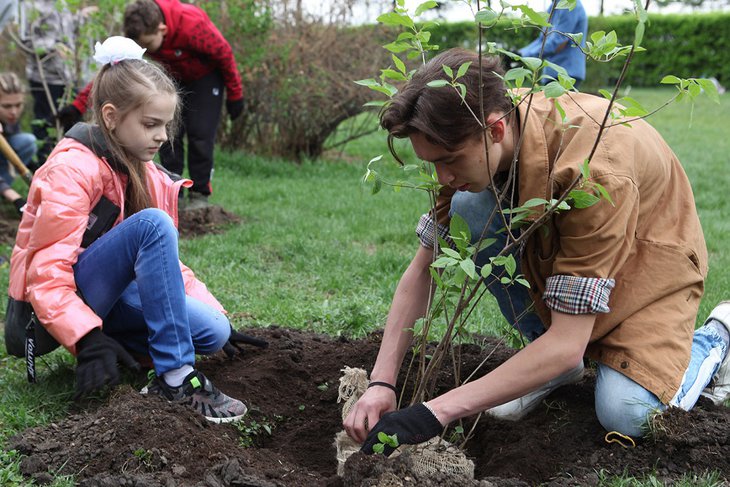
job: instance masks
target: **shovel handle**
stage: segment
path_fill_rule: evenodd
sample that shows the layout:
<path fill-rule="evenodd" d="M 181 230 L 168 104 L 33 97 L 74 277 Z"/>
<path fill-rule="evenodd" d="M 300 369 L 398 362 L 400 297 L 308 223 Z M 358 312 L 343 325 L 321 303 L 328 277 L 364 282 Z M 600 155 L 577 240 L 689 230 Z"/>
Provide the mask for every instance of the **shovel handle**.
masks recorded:
<path fill-rule="evenodd" d="M 22 178 L 23 178 L 29 185 L 32 179 L 32 172 L 26 167 L 10 145 L 4 136 L 0 133 L 0 151 L 14 167 Z"/>

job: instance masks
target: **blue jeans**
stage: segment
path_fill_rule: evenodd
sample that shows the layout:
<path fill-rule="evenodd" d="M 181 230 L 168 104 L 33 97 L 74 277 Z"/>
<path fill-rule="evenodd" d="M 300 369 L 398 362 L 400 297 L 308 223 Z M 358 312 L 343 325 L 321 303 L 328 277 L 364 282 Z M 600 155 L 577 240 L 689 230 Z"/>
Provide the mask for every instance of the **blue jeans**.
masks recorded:
<path fill-rule="evenodd" d="M 31 162 L 37 150 L 36 139 L 33 134 L 23 132 L 12 135 L 6 136 L 7 141 L 24 164 L 27 165 Z M 11 176 L 10 169 L 10 163 L 4 155 L 0 154 L 0 177 L 10 186 L 15 178 Z"/>
<path fill-rule="evenodd" d="M 207 304 L 186 295 L 178 258 L 178 234 L 169 215 L 159 209 L 147 208 L 126 219 L 98 239 L 82 252 L 73 268 L 76 285 L 86 303 L 103 321 L 103 331 L 118 341 L 134 354 L 151 356 L 157 375 L 194 363 L 196 353 L 209 354 L 220 350 L 229 338 L 230 324 L 225 315 Z"/>
<path fill-rule="evenodd" d="M 598 363 L 595 396 L 597 418 L 607 431 L 617 431 L 630 436 L 642 436 L 649 415 L 655 411 L 662 411 L 667 408 L 655 395 L 626 376 L 602 363 Z M 692 408 L 720 365 L 727 351 L 727 345 L 719 334 L 711 327 L 703 326 L 696 330 L 693 339 L 690 363 L 678 392 L 669 404 L 688 410 Z M 496 206 L 496 202 L 490 189 L 478 193 L 456 192 L 452 199 L 450 214 L 457 213 L 468 223 L 474 244 L 484 232 L 484 238 L 497 238 L 496 242 L 479 253 L 475 261 L 479 267 L 504 248 L 506 237 L 504 232 L 498 233 L 504 226 L 502 219 L 497 213 L 488 221 Z M 505 318 L 531 341 L 544 333 L 544 327 L 539 317 L 531 311 L 532 301 L 526 289 L 520 285 L 506 287 L 494 281 L 487 287 L 497 301 L 501 311 Z M 519 257 L 515 255 L 518 265 L 516 272 L 520 272 Z"/>

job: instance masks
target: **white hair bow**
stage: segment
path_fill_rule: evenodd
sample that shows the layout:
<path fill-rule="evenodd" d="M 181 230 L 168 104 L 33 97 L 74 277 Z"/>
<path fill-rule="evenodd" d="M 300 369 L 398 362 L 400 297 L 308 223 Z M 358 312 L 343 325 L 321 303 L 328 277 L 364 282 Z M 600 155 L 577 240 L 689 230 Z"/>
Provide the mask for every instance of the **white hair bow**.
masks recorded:
<path fill-rule="evenodd" d="M 108 38 L 102 43 L 97 42 L 95 45 L 95 53 L 93 57 L 95 61 L 102 64 L 110 64 L 114 65 L 123 60 L 134 59 L 141 59 L 146 49 L 142 48 L 134 40 L 120 36 L 113 36 Z"/>

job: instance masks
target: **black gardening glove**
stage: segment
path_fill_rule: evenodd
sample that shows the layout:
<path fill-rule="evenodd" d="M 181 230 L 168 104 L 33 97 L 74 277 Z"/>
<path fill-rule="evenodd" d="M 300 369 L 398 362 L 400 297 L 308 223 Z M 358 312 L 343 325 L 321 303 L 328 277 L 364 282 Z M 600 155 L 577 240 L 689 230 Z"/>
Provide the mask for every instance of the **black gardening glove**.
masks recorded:
<path fill-rule="evenodd" d="M 378 438 L 378 433 L 383 432 L 389 435 L 397 434 L 398 444 L 416 444 L 424 442 L 442 433 L 443 427 L 436 417 L 424 404 L 420 403 L 401 410 L 391 412 L 384 414 L 375 426 L 369 433 L 360 450 L 367 454 L 372 454 L 374 445 L 381 442 Z M 384 445 L 383 455 L 389 456 L 394 450 L 392 446 Z"/>
<path fill-rule="evenodd" d="M 120 379 L 117 361 L 135 371 L 141 370 L 141 366 L 117 341 L 103 333 L 100 328 L 95 328 L 77 342 L 76 392 L 73 399 L 78 399 L 107 385 L 113 386 L 119 383 Z"/>
<path fill-rule="evenodd" d="M 57 118 L 61 124 L 63 128 L 64 132 L 68 132 L 76 123 L 82 120 L 83 115 L 74 105 L 70 104 L 61 108 L 57 113 Z"/>
<path fill-rule="evenodd" d="M 243 344 L 253 345 L 263 349 L 268 347 L 268 342 L 264 340 L 242 334 L 235 330 L 231 326 L 231 333 L 228 340 L 223 347 L 223 350 L 229 358 L 233 358 L 238 352 L 243 353 L 244 349 Z"/>
<path fill-rule="evenodd" d="M 227 111 L 231 120 L 236 120 L 242 113 L 244 109 L 245 104 L 243 98 L 241 99 L 232 101 L 230 100 L 227 101 L 226 104 Z"/>
<path fill-rule="evenodd" d="M 25 199 L 21 197 L 13 201 L 13 204 L 18 214 L 22 216 L 25 209 L 27 203 L 26 199 Z"/>

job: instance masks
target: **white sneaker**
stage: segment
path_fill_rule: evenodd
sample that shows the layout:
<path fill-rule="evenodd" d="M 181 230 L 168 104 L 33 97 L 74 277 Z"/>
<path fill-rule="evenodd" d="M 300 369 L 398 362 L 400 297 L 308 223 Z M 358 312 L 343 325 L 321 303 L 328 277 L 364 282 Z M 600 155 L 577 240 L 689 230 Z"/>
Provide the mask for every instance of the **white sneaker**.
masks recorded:
<path fill-rule="evenodd" d="M 716 404 L 723 404 L 730 396 L 730 350 L 729 350 L 709 385 L 703 391 L 701 395 L 710 399 Z M 716 306 L 708 317 L 705 323 L 713 319 L 723 324 L 730 335 L 730 301 L 723 301 Z"/>
<path fill-rule="evenodd" d="M 582 360 L 581 363 L 573 369 L 553 379 L 536 390 L 516 399 L 490 409 L 486 411 L 487 414 L 498 419 L 509 421 L 517 421 L 539 406 L 543 399 L 560 386 L 578 382 L 582 379 L 584 371 L 584 366 Z"/>

